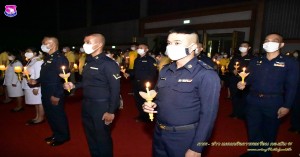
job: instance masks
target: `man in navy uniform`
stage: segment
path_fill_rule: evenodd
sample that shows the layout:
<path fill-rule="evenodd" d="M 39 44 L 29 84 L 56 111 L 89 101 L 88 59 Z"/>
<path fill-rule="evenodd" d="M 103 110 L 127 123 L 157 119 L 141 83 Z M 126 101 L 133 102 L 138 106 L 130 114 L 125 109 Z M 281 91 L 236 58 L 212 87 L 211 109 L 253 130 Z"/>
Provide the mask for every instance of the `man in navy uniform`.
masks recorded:
<path fill-rule="evenodd" d="M 68 71 L 68 66 L 69 64 L 67 58 L 58 50 L 59 44 L 57 38 L 53 37 L 45 37 L 42 42 L 41 50 L 47 54 L 44 59 L 44 62 L 41 67 L 40 76 L 37 80 L 29 80 L 29 84 L 34 85 L 40 84 L 41 86 L 42 102 L 48 122 L 53 133 L 52 136 L 45 138 L 46 143 L 52 146 L 56 146 L 60 145 L 64 143 L 70 139 L 69 130 L 69 126 L 66 114 L 64 108 L 64 92 L 62 80 L 58 74 L 63 73 L 62 66 L 66 66 L 66 71 Z"/>
<path fill-rule="evenodd" d="M 235 54 L 233 58 L 230 61 L 229 66 L 228 64 L 229 74 L 229 86 L 231 95 L 232 105 L 232 112 L 229 116 L 232 118 L 235 118 L 244 119 L 245 117 L 244 109 L 246 104 L 246 94 L 247 96 L 249 90 L 247 88 L 243 90 L 239 90 L 237 87 L 237 83 L 241 80 L 241 77 L 237 73 L 241 72 L 244 67 L 246 68 L 253 57 L 254 56 L 250 54 L 251 47 L 250 43 L 247 41 L 243 41 L 240 45 L 239 50 L 240 54 Z M 238 68 L 234 68 L 237 64 Z"/>
<path fill-rule="evenodd" d="M 134 69 L 128 73 L 124 73 L 124 76 L 127 77 L 133 78 L 134 82 L 134 88 L 133 86 L 134 93 L 134 97 L 136 102 L 136 106 L 138 110 L 139 114 L 137 118 L 136 119 L 137 122 L 141 121 L 144 122 L 148 122 L 149 120 L 148 114 L 146 114 L 143 110 L 142 106 L 145 100 L 139 95 L 139 91 L 145 91 L 146 87 L 145 85 L 148 81 L 153 87 L 157 76 L 156 60 L 152 57 L 147 54 L 149 49 L 148 50 L 148 45 L 144 44 L 140 44 L 138 47 L 137 52 L 140 55 L 135 59 L 134 64 Z"/>
<path fill-rule="evenodd" d="M 85 37 L 84 42 L 83 49 L 88 55 L 86 59 L 86 64 L 83 70 L 82 78 L 82 82 L 79 82 L 74 85 L 74 84 L 70 82 L 64 84 L 65 89 L 83 88 L 83 94 L 82 118 L 86 136 L 88 143 L 90 152 L 92 157 L 113 157 L 113 147 L 110 129 L 110 125 L 113 121 L 115 117 L 115 113 L 119 107 L 120 103 L 120 70 L 116 62 L 110 58 L 106 56 L 103 50 L 105 43 L 105 37 L 101 34 L 92 34 Z"/>
<path fill-rule="evenodd" d="M 220 90 L 221 86 L 219 77 L 212 67 L 197 59 L 195 55 L 195 51 L 197 47 L 198 39 L 198 35 L 196 31 L 185 28 L 175 28 L 170 31 L 168 37 L 167 53 L 170 59 L 175 61 L 170 64 L 165 66 L 160 72 L 156 88 L 158 94 L 154 103 L 150 103 L 146 102 L 143 106 L 144 111 L 148 113 L 157 113 L 156 119 L 157 119 L 154 136 L 153 145 L 153 155 L 156 157 L 200 157 L 205 145 L 206 146 L 212 131 L 217 114 L 219 101 Z M 157 111 L 153 110 L 157 107 Z"/>
<path fill-rule="evenodd" d="M 249 73 L 245 83 L 239 82 L 237 85 L 239 89 L 244 89 L 246 84 L 250 86 L 250 91 L 247 97 L 246 117 L 248 133 L 248 142 L 265 142 L 267 146 L 249 146 L 248 152 L 240 156 L 244 157 L 247 156 L 270 157 L 272 156 L 271 150 L 267 150 L 273 148 L 269 144 L 276 141 L 276 138 L 280 123 L 280 119 L 286 115 L 287 115 L 294 101 L 295 97 L 299 74 L 298 63 L 294 60 L 280 53 L 280 49 L 284 46 L 283 38 L 280 34 L 272 33 L 267 35 L 264 41 L 263 47 L 266 52 L 266 55 L 251 60 L 247 69 Z M 262 149 L 259 152 L 258 149 Z"/>

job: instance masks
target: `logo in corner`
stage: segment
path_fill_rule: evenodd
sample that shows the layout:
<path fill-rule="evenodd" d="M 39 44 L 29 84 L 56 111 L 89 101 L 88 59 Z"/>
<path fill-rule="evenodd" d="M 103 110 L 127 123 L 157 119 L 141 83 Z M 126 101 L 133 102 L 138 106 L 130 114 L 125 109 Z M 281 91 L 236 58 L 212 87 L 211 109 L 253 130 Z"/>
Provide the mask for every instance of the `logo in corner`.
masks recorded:
<path fill-rule="evenodd" d="M 16 11 L 17 6 L 15 5 L 5 5 L 5 10 L 4 14 L 8 17 L 15 17 L 17 14 L 17 9 Z"/>

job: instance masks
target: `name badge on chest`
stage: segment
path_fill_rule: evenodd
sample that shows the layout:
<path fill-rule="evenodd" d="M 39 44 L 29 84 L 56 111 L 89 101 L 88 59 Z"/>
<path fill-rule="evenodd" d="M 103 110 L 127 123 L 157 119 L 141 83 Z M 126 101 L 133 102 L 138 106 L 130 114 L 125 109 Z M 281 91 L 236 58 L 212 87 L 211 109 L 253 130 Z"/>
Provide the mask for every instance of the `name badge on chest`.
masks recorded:
<path fill-rule="evenodd" d="M 95 67 L 90 67 L 90 69 L 97 70 L 99 69 Z"/>
<path fill-rule="evenodd" d="M 192 79 L 179 79 L 178 82 L 188 83 L 192 82 Z"/>
<path fill-rule="evenodd" d="M 283 62 L 277 62 L 273 64 L 275 65 L 273 66 L 281 67 L 285 67 L 285 63 Z"/>
<path fill-rule="evenodd" d="M 142 62 L 146 63 L 148 61 L 146 60 L 142 60 Z"/>

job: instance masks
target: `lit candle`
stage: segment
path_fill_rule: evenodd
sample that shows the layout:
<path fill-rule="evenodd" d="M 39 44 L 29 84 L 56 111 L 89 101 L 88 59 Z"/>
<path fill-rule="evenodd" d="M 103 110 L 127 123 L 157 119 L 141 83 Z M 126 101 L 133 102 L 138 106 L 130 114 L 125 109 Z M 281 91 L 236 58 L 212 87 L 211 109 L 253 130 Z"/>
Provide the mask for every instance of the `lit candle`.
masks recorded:
<path fill-rule="evenodd" d="M 249 73 L 247 73 L 245 72 L 246 68 L 247 67 L 244 67 L 242 72 L 240 73 L 239 74 L 242 79 L 242 83 L 244 83 L 245 76 L 246 77 L 247 77 Z"/>
<path fill-rule="evenodd" d="M 29 81 L 30 79 L 29 74 L 27 70 L 27 67 L 25 65 L 24 69 L 24 73 L 26 76 Z"/>
<path fill-rule="evenodd" d="M 77 69 L 78 67 L 78 65 L 76 63 L 73 65 L 74 69 Z"/>
<path fill-rule="evenodd" d="M 236 62 L 235 65 L 238 66 L 239 62 Z"/>
<path fill-rule="evenodd" d="M 1 71 L 5 71 L 6 69 L 5 65 L 0 65 L 0 69 Z"/>
<path fill-rule="evenodd" d="M 61 67 L 64 75 L 65 75 L 65 66 L 63 66 Z"/>
<path fill-rule="evenodd" d="M 238 71 L 239 66 L 239 64 L 238 66 L 239 62 L 236 62 L 234 66 L 236 71 L 237 69 Z"/>
<path fill-rule="evenodd" d="M 148 82 L 147 81 L 146 86 L 147 95 L 150 96 L 149 87 L 150 87 L 150 83 Z"/>
<path fill-rule="evenodd" d="M 17 73 L 21 73 L 22 72 L 22 68 L 20 66 L 16 66 L 15 68 L 14 66 L 14 71 Z"/>
<path fill-rule="evenodd" d="M 2 77 L 6 76 L 5 75 L 5 72 L 4 72 L 6 69 L 5 65 L 0 65 L 0 69 L 2 72 Z"/>
<path fill-rule="evenodd" d="M 223 65 L 221 68 L 222 75 L 224 75 L 225 71 L 225 67 Z"/>
<path fill-rule="evenodd" d="M 15 68 L 14 66 L 14 71 L 17 73 L 18 77 L 18 78 L 21 82 L 22 79 L 20 73 L 22 72 L 22 68 L 20 66 L 16 66 Z"/>

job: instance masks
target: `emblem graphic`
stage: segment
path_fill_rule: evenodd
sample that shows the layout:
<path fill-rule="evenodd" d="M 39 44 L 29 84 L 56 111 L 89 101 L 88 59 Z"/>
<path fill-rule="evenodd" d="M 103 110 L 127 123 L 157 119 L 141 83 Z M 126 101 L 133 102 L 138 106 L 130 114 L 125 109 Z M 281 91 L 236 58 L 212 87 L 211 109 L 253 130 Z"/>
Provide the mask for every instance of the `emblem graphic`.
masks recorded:
<path fill-rule="evenodd" d="M 17 9 L 16 11 L 17 6 L 15 5 L 7 5 L 5 6 L 5 10 L 4 14 L 8 17 L 15 17 L 17 14 Z"/>

